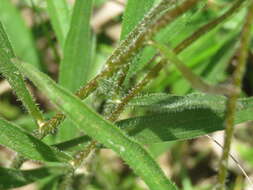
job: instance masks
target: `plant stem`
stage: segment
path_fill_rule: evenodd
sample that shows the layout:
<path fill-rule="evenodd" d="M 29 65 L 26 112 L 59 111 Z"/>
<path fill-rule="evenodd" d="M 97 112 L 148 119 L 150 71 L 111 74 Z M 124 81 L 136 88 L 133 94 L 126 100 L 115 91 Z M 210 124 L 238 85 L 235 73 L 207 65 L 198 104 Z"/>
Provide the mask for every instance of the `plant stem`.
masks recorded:
<path fill-rule="evenodd" d="M 101 79 L 112 76 L 112 75 L 129 62 L 132 57 L 137 54 L 139 50 L 145 46 L 146 41 L 162 28 L 169 24 L 185 12 L 194 6 L 199 0 L 188 0 L 184 2 L 180 5 L 171 10 L 167 10 L 171 4 L 170 0 L 162 0 L 158 5 L 151 9 L 151 10 L 127 37 L 126 39 L 122 41 L 118 47 L 114 52 L 108 59 L 105 65 L 105 69 L 93 79 L 86 85 L 76 92 L 76 96 L 83 100 L 91 94 L 98 86 Z M 55 131 L 57 127 L 65 118 L 64 114 L 59 113 L 43 125 L 40 131 L 42 138 L 51 133 Z M 161 17 L 156 18 L 158 14 Z"/>
<path fill-rule="evenodd" d="M 241 8 L 243 4 L 246 0 L 239 0 L 235 2 L 230 9 L 223 14 L 221 16 L 214 19 L 208 23 L 202 26 L 191 35 L 179 43 L 173 50 L 173 51 L 175 54 L 179 54 L 191 45 L 201 37 L 212 30 L 218 25 L 222 23 L 228 18 L 234 14 Z M 160 55 L 158 52 L 156 55 L 152 57 L 151 61 Z M 148 63 L 147 65 L 149 65 Z"/>
<path fill-rule="evenodd" d="M 201 27 L 191 35 L 184 40 L 175 47 L 173 51 L 177 54 L 181 53 L 184 50 L 192 44 L 202 36 L 213 29 L 219 24 L 223 22 L 241 8 L 242 5 L 245 0 L 238 0 L 229 10 L 219 17 L 206 24 Z M 93 79 L 85 86 L 79 90 L 76 94 L 80 98 L 84 99 L 97 88 L 98 84 L 98 81 L 103 78 L 109 77 L 109 76 L 112 72 L 109 67 L 107 67 L 98 75 Z M 54 132 L 59 124 L 65 119 L 65 115 L 59 113 L 51 119 L 45 124 L 41 133 L 42 138 L 47 135 Z M 140 23 L 145 23 L 145 18 L 153 18 L 153 16 L 146 16 L 142 22 Z M 137 34 L 136 28 L 130 35 L 135 36 L 132 34 Z M 161 9 L 165 6 L 164 5 L 159 8 L 157 12 L 163 10 Z M 153 57 L 156 57 L 160 54 L 157 54 Z M 113 57 L 114 53 L 111 57 Z"/>
<path fill-rule="evenodd" d="M 250 39 L 251 30 L 253 17 L 253 1 L 251 1 L 248 10 L 247 14 L 245 18 L 245 23 L 242 30 L 240 44 L 238 62 L 236 66 L 235 70 L 232 76 L 233 78 L 233 85 L 239 89 L 240 89 L 237 93 L 235 93 L 231 94 L 228 98 L 226 109 L 225 122 L 226 130 L 225 128 L 224 146 L 223 153 L 220 162 L 219 167 L 220 165 L 218 176 L 218 190 L 224 190 L 225 188 L 225 183 L 227 174 L 227 170 L 228 160 L 230 150 L 231 142 L 233 137 L 234 125 L 234 120 L 236 109 L 236 104 L 237 100 L 239 97 L 242 83 L 243 76 L 245 72 L 246 66 L 246 62 L 248 55 L 248 51 Z"/>
<path fill-rule="evenodd" d="M 124 65 L 128 63 L 133 56 L 137 54 L 139 50 L 145 46 L 146 41 L 150 39 L 154 34 L 164 27 L 172 22 L 181 15 L 188 10 L 194 6 L 199 0 L 188 0 L 183 3 L 179 6 L 171 10 L 167 11 L 158 18 L 156 16 L 161 14 L 161 12 L 166 10 L 170 4 L 170 0 L 164 0 L 159 4 L 151 10 L 144 18 L 127 37 L 126 39 L 121 42 L 119 46 L 108 59 L 105 64 L 106 65 L 105 69 L 85 86 L 79 90 L 76 94 L 80 99 L 84 99 L 97 88 L 99 80 L 105 77 L 109 77 L 117 71 Z"/>

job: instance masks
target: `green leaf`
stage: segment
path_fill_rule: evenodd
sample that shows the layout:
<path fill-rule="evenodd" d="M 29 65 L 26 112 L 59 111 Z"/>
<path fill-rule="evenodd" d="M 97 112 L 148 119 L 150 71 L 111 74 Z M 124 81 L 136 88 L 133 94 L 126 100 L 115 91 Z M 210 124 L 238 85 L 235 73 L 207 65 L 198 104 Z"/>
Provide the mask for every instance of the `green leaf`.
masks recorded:
<path fill-rule="evenodd" d="M 128 35 L 126 34 L 130 33 L 133 29 L 144 16 L 150 9 L 154 3 L 156 1 L 154 0 L 141 0 L 135 1 L 137 0 L 128 0 L 127 3 L 124 13 L 122 25 L 121 39 L 123 39 Z"/>
<path fill-rule="evenodd" d="M 47 177 L 52 174 L 57 172 L 63 174 L 64 172 L 63 168 L 49 168 L 43 167 L 38 169 L 26 170 L 22 170 L 7 168 L 0 167 L 0 189 L 4 189 L 20 187 L 37 181 Z M 54 169 L 58 169 L 58 171 L 56 170 Z"/>
<path fill-rule="evenodd" d="M 78 128 L 83 131 L 88 135 L 104 145 L 109 148 L 110 148 L 120 155 L 133 169 L 145 182 L 151 189 L 156 190 L 162 190 L 166 189 L 171 190 L 177 189 L 172 183 L 164 174 L 158 165 L 147 151 L 141 146 L 126 135 L 118 128 L 116 126 L 105 120 L 95 112 L 93 111 L 87 106 L 79 99 L 75 96 L 70 93 L 59 86 L 53 81 L 41 72 L 37 72 L 35 68 L 28 64 L 24 64 L 20 65 L 16 64 L 19 68 L 40 90 L 44 92 L 57 107 L 74 123 L 75 123 Z"/>
<path fill-rule="evenodd" d="M 21 15 L 17 9 L 10 0 L 1 0 L 0 7 L 0 20 L 3 24 L 5 27 L 6 33 L 8 34 L 14 50 L 17 56 L 21 58 L 23 62 L 24 61 L 32 64 L 39 68 L 41 68 L 39 61 L 39 59 L 32 34 L 28 27 L 26 26 L 24 21 Z"/>
<path fill-rule="evenodd" d="M 11 45 L 8 39 L 7 35 L 3 26 L 1 22 L 0 23 L 0 71 L 7 80 L 11 86 L 15 91 L 18 97 L 22 102 L 25 107 L 32 116 L 36 123 L 39 125 L 43 122 L 43 117 L 39 109 L 38 109 L 34 100 L 30 93 L 26 87 L 24 80 L 22 76 L 19 72 L 17 68 L 15 67 L 13 62 L 16 57 L 14 53 Z"/>
<path fill-rule="evenodd" d="M 53 29 L 55 30 L 58 41 L 59 39 L 59 44 L 60 42 L 62 48 L 64 47 L 64 43 L 69 29 L 70 21 L 70 15 L 67 2 L 65 1 L 67 0 L 47 0 L 47 9 L 50 19 L 52 23 Z"/>
<path fill-rule="evenodd" d="M 0 129 L 1 133 L 0 138 L 0 144 L 5 146 L 19 153 L 25 157 L 34 160 L 52 162 L 66 162 L 70 160 L 71 158 L 70 156 L 64 153 L 50 147 L 41 141 L 32 136 L 21 129 L 19 127 L 0 118 Z"/>
<path fill-rule="evenodd" d="M 131 136 L 134 136 L 140 143 L 149 144 L 167 141 L 190 139 L 220 130 L 224 130 L 224 117 L 226 98 L 222 96 L 209 95 L 203 94 L 192 94 L 187 96 L 176 96 L 170 95 L 164 96 L 158 95 L 156 98 L 153 94 L 150 99 L 146 97 L 142 99 L 135 100 L 137 103 L 132 102 L 132 107 L 135 103 L 136 106 L 141 107 L 146 111 L 152 112 L 146 115 L 119 121 L 117 124 Z M 238 106 L 235 123 L 238 124 L 246 121 L 253 120 L 252 114 L 253 108 L 253 98 L 244 98 L 238 100 Z"/>
<path fill-rule="evenodd" d="M 78 0 L 75 2 L 73 15 L 71 21 L 70 29 L 68 33 L 64 48 L 64 52 L 63 59 L 60 66 L 59 81 L 60 84 L 73 92 L 77 90 L 88 80 L 89 70 L 91 66 L 91 54 L 92 50 L 90 30 L 90 19 L 92 7 L 93 0 Z"/>

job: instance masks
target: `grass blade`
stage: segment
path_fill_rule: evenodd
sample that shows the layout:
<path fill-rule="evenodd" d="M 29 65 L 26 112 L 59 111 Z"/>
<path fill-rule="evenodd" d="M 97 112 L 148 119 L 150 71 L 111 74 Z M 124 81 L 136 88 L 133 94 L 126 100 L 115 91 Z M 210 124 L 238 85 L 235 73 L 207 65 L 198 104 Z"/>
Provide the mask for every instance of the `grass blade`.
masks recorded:
<path fill-rule="evenodd" d="M 165 190 L 163 189 L 173 190 L 177 189 L 170 180 L 166 178 L 164 174 L 157 164 L 147 151 L 141 146 L 137 143 L 124 134 L 121 130 L 101 117 L 89 108 L 79 99 L 67 91 L 60 87 L 48 77 L 42 73 L 38 72 L 35 68 L 27 64 L 17 65 L 19 68 L 27 77 L 33 81 L 36 86 L 46 94 L 47 94 L 51 101 L 65 114 L 83 131 L 88 135 L 116 152 L 132 167 L 136 174 L 140 176 L 151 189 L 156 190 Z"/>
<path fill-rule="evenodd" d="M 25 107 L 39 126 L 43 123 L 43 117 L 40 111 L 36 105 L 34 100 L 30 93 L 26 87 L 25 83 L 23 78 L 16 67 L 15 67 L 13 63 L 13 59 L 16 57 L 11 46 L 4 28 L 1 22 L 0 23 L 0 71 L 10 84 L 15 91 L 18 97 L 22 102 Z"/>
<path fill-rule="evenodd" d="M 24 21 L 21 15 L 17 9 L 10 0 L 1 0 L 0 7 L 0 21 L 2 22 L 5 27 L 7 34 L 8 34 L 14 50 L 17 56 L 22 58 L 23 61 L 30 63 L 34 65 L 39 68 L 41 68 L 39 61 L 39 59 L 32 34 L 28 27 L 26 26 Z"/>
<path fill-rule="evenodd" d="M 73 92 L 80 88 L 88 79 L 89 70 L 91 62 L 91 53 L 92 49 L 91 45 L 90 24 L 90 19 L 93 1 L 94 0 L 87 0 L 85 1 L 81 0 L 77 0 L 75 4 L 69 32 L 67 36 L 66 42 L 64 48 L 64 56 L 60 66 L 59 81 L 60 84 Z"/>
<path fill-rule="evenodd" d="M 62 152 L 57 151 L 57 150 L 50 147 L 41 141 L 32 136 L 21 129 L 19 127 L 0 118 L 0 129 L 1 133 L 0 144 L 5 146 L 19 153 L 23 156 L 30 159 L 34 160 L 52 162 L 66 162 L 70 160 L 71 158 L 70 156 Z"/>
<path fill-rule="evenodd" d="M 62 48 L 64 47 L 64 43 L 69 29 L 70 21 L 70 15 L 68 7 L 66 0 L 47 0 L 47 10 L 54 29 L 58 40 Z"/>
<path fill-rule="evenodd" d="M 147 97 L 135 99 L 131 104 L 140 107 L 145 110 L 154 113 L 143 116 L 128 119 L 120 121 L 117 124 L 131 136 L 134 136 L 140 143 L 147 144 L 156 143 L 165 141 L 182 140 L 189 139 L 208 134 L 209 133 L 224 129 L 224 117 L 226 101 L 226 98 L 222 96 L 199 94 L 193 94 L 186 96 L 177 96 L 167 95 L 167 96 L 159 94 L 158 96 L 153 95 L 149 98 Z M 238 101 L 238 109 L 236 115 L 236 119 L 235 123 L 238 124 L 246 121 L 253 120 L 252 114 L 253 108 L 253 98 L 243 98 Z"/>

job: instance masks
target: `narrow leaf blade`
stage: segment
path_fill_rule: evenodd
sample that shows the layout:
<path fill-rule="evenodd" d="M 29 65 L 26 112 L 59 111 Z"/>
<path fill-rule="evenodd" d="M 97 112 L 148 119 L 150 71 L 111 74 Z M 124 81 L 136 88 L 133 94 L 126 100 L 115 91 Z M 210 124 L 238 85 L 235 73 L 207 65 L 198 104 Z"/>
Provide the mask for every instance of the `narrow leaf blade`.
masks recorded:
<path fill-rule="evenodd" d="M 57 150 L 50 147 L 41 141 L 37 139 L 31 135 L 25 132 L 15 125 L 6 121 L 5 120 L 0 118 L 0 132 L 1 130 L 0 139 L 0 144 L 5 146 L 19 153 L 25 157 L 34 160 L 52 162 L 66 162 L 70 160 L 71 158 L 70 156 L 62 152 L 57 151 Z"/>
<path fill-rule="evenodd" d="M 73 14 L 71 21 L 70 29 L 65 43 L 63 59 L 60 66 L 59 81 L 60 84 L 73 92 L 79 89 L 88 79 L 89 70 L 91 62 L 91 53 L 92 49 L 91 45 L 90 24 L 90 19 L 93 1 L 94 0 L 77 0 L 75 3 Z"/>
<path fill-rule="evenodd" d="M 189 139 L 208 134 L 209 133 L 224 129 L 224 117 L 226 101 L 226 98 L 222 96 L 199 94 L 193 94 L 186 96 L 181 96 L 163 95 L 159 94 L 156 98 L 153 94 L 149 99 L 148 97 L 140 98 L 132 102 L 131 105 L 153 113 L 120 121 L 117 124 L 131 136 L 133 136 L 140 142 L 146 144 L 157 143 L 166 141 L 181 140 Z M 253 98 L 243 98 L 238 101 L 238 109 L 236 115 L 236 124 L 251 120 L 253 120 L 252 114 L 253 108 Z"/>
<path fill-rule="evenodd" d="M 66 0 L 47 0 L 47 9 L 50 19 L 52 23 L 53 29 L 55 30 L 57 38 L 62 48 L 64 47 L 64 43 L 69 29 L 70 21 L 70 15 L 68 7 Z"/>

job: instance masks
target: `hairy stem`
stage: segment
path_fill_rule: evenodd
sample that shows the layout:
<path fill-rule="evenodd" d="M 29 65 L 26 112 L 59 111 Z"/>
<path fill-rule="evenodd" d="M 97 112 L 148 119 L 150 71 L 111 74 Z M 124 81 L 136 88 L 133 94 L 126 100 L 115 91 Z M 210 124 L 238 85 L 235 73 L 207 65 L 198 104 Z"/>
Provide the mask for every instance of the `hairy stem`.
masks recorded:
<path fill-rule="evenodd" d="M 220 24 L 237 12 L 242 6 L 243 4 L 246 0 L 237 0 L 228 11 L 227 11 L 219 17 L 218 17 L 214 19 L 208 23 L 202 26 L 198 29 L 192 34 L 188 37 L 179 43 L 173 50 L 173 51 L 175 54 L 179 54 L 191 45 L 201 37 L 207 33 L 211 31 L 215 28 Z M 160 55 L 158 52 L 156 55 L 152 57 L 151 61 Z M 148 63 L 147 66 L 149 65 Z"/>
<path fill-rule="evenodd" d="M 137 54 L 139 50 L 145 46 L 146 41 L 162 28 L 169 24 L 185 12 L 194 6 L 199 0 L 188 0 L 184 2 L 180 5 L 171 10 L 167 10 L 172 1 L 168 0 L 163 0 L 156 6 L 150 10 L 150 11 L 143 19 L 127 37 L 126 39 L 121 42 L 119 46 L 114 52 L 107 60 L 105 65 L 105 69 L 93 79 L 86 85 L 76 92 L 76 96 L 83 100 L 91 94 L 98 86 L 100 80 L 104 78 L 112 76 L 112 74 L 118 71 L 122 66 L 127 64 L 133 56 Z M 57 127 L 66 117 L 62 114 L 58 114 L 44 124 L 40 131 L 41 135 L 41 138 L 55 131 Z"/>
<path fill-rule="evenodd" d="M 225 184 L 227 172 L 228 159 L 230 150 L 231 142 L 233 137 L 234 125 L 234 121 L 236 109 L 237 104 L 236 106 L 237 98 L 238 100 L 240 94 L 240 90 L 239 91 L 230 95 L 227 102 L 225 120 L 225 127 L 226 125 L 225 134 L 225 139 L 223 153 L 220 162 L 219 166 L 218 181 L 218 189 L 220 190 L 224 190 L 225 188 Z M 233 78 L 233 85 L 239 89 L 242 89 L 241 88 L 243 76 L 245 72 L 246 61 L 248 56 L 248 49 L 249 47 L 251 30 L 253 17 L 253 2 L 252 0 L 249 6 L 247 14 L 245 18 L 245 23 L 242 30 L 240 44 L 238 61 L 236 67 L 236 68 L 232 76 Z"/>

